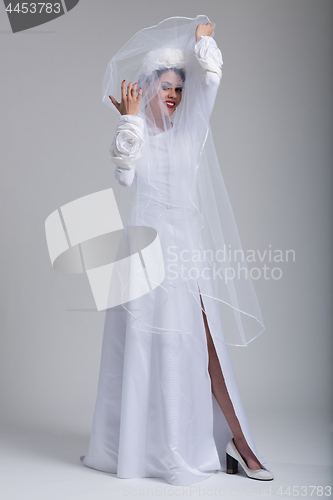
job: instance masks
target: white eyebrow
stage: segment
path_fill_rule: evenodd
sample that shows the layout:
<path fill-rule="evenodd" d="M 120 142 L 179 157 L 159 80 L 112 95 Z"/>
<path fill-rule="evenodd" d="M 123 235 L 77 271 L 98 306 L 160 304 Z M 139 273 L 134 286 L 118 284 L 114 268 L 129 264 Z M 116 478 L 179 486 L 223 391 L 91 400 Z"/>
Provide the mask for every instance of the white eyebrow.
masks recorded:
<path fill-rule="evenodd" d="M 163 80 L 162 84 L 165 83 L 171 86 L 172 87 L 173 86 L 170 82 L 164 81 Z M 182 87 L 182 85 L 180 84 L 178 85 L 176 85 L 175 88 L 180 87 Z"/>

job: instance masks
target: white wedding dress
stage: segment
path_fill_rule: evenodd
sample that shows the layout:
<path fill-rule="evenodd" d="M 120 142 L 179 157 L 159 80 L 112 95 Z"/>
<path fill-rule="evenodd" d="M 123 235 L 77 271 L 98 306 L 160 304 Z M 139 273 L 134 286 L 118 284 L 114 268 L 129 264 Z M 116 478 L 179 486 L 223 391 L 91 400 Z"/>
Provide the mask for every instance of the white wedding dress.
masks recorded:
<path fill-rule="evenodd" d="M 225 448 L 232 434 L 223 414 L 212 393 L 208 365 L 207 339 L 200 303 L 199 288 L 203 295 L 203 302 L 212 336 L 230 397 L 247 442 L 257 457 L 256 450 L 240 396 L 226 344 L 222 342 L 223 330 L 216 302 L 208 298 L 212 293 L 212 281 L 205 279 L 189 280 L 184 288 L 173 286 L 171 276 L 167 273 L 162 287 L 168 290 L 167 301 L 160 288 L 134 301 L 133 311 L 137 305 L 152 313 L 146 315 L 144 325 L 154 323 L 161 333 L 152 332 L 133 321 L 128 312 L 122 305 L 107 310 L 105 323 L 98 389 L 89 448 L 82 462 L 88 467 L 115 474 L 121 478 L 158 477 L 174 485 L 189 485 L 204 479 L 220 470 L 225 471 Z M 167 247 L 182 244 L 183 210 L 178 217 L 177 201 L 170 196 L 172 190 L 168 183 L 168 155 L 159 155 L 154 168 L 159 175 L 155 180 L 158 184 L 159 196 L 149 200 L 149 210 L 143 211 L 140 220 L 138 206 L 142 207 L 145 200 L 140 194 L 132 212 L 133 221 L 157 229 L 165 260 L 168 261 Z M 196 55 L 205 72 L 206 103 L 211 114 L 221 77 L 214 67 L 210 67 L 207 51 L 218 50 L 214 40 L 204 36 L 195 44 Z M 119 184 L 128 186 L 140 176 L 141 184 L 147 179 L 145 165 L 140 164 L 138 154 L 135 168 L 125 168 L 121 160 L 113 169 Z M 189 209 L 186 213 L 186 226 L 192 228 L 190 241 L 183 241 L 184 248 L 198 248 L 200 235 L 196 220 Z M 118 125 L 125 124 L 134 130 L 143 125 L 139 117 L 128 115 L 119 118 Z M 163 141 L 167 141 L 169 131 L 150 137 L 150 141 L 159 141 L 159 151 L 163 151 Z M 114 149 L 115 140 L 110 151 L 115 163 L 122 155 Z M 205 44 L 205 52 L 199 53 L 203 40 Z"/>

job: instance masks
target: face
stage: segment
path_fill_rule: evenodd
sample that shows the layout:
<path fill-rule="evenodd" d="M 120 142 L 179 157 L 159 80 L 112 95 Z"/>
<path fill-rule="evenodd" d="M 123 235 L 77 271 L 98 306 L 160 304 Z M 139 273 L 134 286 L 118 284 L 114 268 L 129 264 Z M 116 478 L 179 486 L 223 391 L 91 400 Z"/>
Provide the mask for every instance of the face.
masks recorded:
<path fill-rule="evenodd" d="M 162 103 L 162 110 L 165 115 L 170 116 L 173 114 L 177 106 L 180 104 L 182 96 L 182 82 L 180 76 L 172 70 L 169 70 L 162 73 L 157 82 L 159 86 L 158 96 L 153 99 L 157 101 L 160 107 Z"/>

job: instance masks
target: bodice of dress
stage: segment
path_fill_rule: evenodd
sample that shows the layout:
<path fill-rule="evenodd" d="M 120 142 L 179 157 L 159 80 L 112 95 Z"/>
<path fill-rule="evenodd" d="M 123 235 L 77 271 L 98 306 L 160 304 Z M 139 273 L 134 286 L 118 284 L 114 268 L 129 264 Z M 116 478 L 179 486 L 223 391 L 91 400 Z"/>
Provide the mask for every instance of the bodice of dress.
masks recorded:
<path fill-rule="evenodd" d="M 174 131 L 170 130 L 156 135 L 148 136 L 149 148 L 150 155 L 148 159 L 144 154 L 136 164 L 134 182 L 140 185 L 137 194 L 139 200 L 145 199 L 154 204 L 170 209 L 174 209 L 184 207 L 192 207 L 191 199 L 194 199 L 196 194 L 195 185 L 195 166 L 189 162 L 188 146 L 189 142 L 181 130 Z M 182 147 L 172 147 L 170 139 L 171 134 L 173 141 L 181 143 Z"/>
<path fill-rule="evenodd" d="M 151 162 L 147 163 L 140 161 L 138 167 L 136 174 L 141 176 L 141 187 L 144 188 L 139 195 L 143 196 L 143 193 L 150 193 L 149 197 L 152 202 L 165 204 L 171 206 L 175 201 L 170 198 L 172 195 L 174 186 L 170 174 L 170 160 L 168 144 L 168 137 L 170 134 L 170 130 L 156 135 L 152 135 L 148 137 L 150 144 L 150 151 L 152 151 L 152 155 Z M 154 189 L 150 189 L 149 182 L 153 183 Z M 153 169 L 151 168 L 153 164 Z"/>

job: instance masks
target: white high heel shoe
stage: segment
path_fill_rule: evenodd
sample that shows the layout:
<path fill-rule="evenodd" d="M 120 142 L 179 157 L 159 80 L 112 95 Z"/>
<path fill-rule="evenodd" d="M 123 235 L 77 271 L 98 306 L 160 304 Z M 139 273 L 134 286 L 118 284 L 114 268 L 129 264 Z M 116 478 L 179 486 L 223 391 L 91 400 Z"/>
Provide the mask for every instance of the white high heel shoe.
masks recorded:
<path fill-rule="evenodd" d="M 248 468 L 243 458 L 240 454 L 236 447 L 233 438 L 228 443 L 226 449 L 226 454 L 227 468 L 226 472 L 229 474 L 233 474 L 238 472 L 238 463 L 240 464 L 249 478 L 260 480 L 270 480 L 274 479 L 274 475 L 263 466 L 260 466 L 263 468 L 253 470 L 253 469 Z"/>

